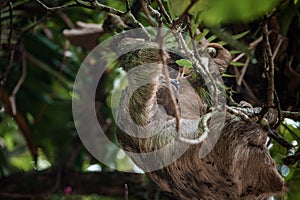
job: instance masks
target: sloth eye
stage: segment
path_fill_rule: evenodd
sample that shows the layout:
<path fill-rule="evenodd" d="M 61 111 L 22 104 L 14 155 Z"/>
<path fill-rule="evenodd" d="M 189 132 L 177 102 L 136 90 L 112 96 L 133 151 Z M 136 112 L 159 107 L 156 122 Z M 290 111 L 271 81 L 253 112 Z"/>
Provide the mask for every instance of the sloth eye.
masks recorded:
<path fill-rule="evenodd" d="M 215 58 L 217 54 L 217 50 L 213 47 L 208 47 L 207 50 L 208 54 L 213 58 Z"/>

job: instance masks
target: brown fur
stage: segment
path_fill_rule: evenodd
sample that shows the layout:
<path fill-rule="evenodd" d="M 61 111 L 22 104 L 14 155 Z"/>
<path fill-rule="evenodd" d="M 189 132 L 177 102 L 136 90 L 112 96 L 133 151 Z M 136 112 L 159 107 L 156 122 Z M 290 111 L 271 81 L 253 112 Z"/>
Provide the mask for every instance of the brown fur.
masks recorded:
<path fill-rule="evenodd" d="M 265 145 L 267 134 L 259 125 L 253 122 L 249 123 L 242 120 L 239 117 L 227 114 L 225 125 L 222 131 L 222 135 L 210 153 L 205 158 L 199 159 L 199 151 L 201 144 L 195 145 L 191 145 L 183 155 L 174 162 L 164 168 L 151 172 L 146 173 L 148 177 L 156 183 L 162 190 L 171 194 L 178 199 L 205 200 L 221 200 L 225 199 L 236 200 L 240 199 L 247 200 L 268 200 L 272 195 L 280 193 L 284 190 L 284 180 L 276 170 L 276 166 Z M 153 61 L 157 62 L 142 69 L 136 74 L 129 76 L 129 84 L 122 96 L 119 113 L 118 120 L 123 126 L 127 125 L 122 105 L 127 100 L 130 102 L 128 107 L 130 115 L 133 121 L 141 126 L 146 127 L 143 133 L 148 131 L 156 134 L 147 138 L 142 138 L 134 137 L 128 133 L 138 136 L 139 132 L 129 126 L 124 130 L 118 129 L 117 135 L 122 148 L 131 152 L 146 153 L 159 149 L 174 140 L 176 133 L 175 128 L 176 122 L 173 116 L 165 112 L 161 112 L 160 106 L 167 106 L 158 104 L 157 95 L 160 87 L 159 76 L 161 76 L 162 65 L 159 63 L 159 59 L 151 58 L 151 62 L 144 57 L 138 57 L 144 54 L 146 50 L 136 50 L 133 55 L 125 55 L 120 58 L 120 64 L 126 69 L 143 64 L 152 63 Z M 186 137 L 192 138 L 201 133 L 200 118 L 206 111 L 206 106 L 200 98 L 195 95 L 195 91 L 191 90 L 183 85 L 178 92 L 178 97 L 182 99 L 185 103 L 180 105 L 181 115 L 181 126 L 182 134 Z M 141 157 L 132 157 L 133 161 L 143 170 L 148 171 L 147 162 Z M 137 89 L 133 89 L 139 78 L 144 79 L 146 73 L 149 84 Z M 152 159 L 162 160 L 166 157 L 170 156 L 173 152 L 166 150 L 163 154 L 159 154 Z M 126 45 L 136 45 L 135 39 L 127 39 Z M 152 51 L 152 56 L 158 57 L 157 51 Z M 127 96 L 132 91 L 133 93 L 132 97 Z M 137 56 L 131 60 L 130 56 Z M 141 40 L 137 43 L 141 46 Z M 159 94 L 160 98 L 164 95 Z M 196 113 L 195 110 L 199 109 Z"/>

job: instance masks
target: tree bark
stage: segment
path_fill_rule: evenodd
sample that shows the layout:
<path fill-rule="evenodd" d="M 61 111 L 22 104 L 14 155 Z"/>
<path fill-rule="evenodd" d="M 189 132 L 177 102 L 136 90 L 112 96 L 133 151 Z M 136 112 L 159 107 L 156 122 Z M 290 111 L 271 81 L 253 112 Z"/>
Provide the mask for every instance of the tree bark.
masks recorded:
<path fill-rule="evenodd" d="M 87 194 L 95 194 L 109 196 L 124 197 L 125 193 L 125 184 L 127 184 L 130 198 L 135 199 L 143 199 L 146 192 L 155 193 L 155 188 L 153 185 L 144 183 L 144 175 L 138 174 L 119 172 L 110 172 L 106 173 L 102 172 L 82 172 L 71 170 L 61 170 L 55 168 L 42 171 L 32 171 L 25 173 L 16 174 L 0 179 L 0 199 L 8 199 L 44 197 L 53 194 L 63 194 L 67 195 L 66 189 L 68 188 L 70 194 L 78 194 L 82 195 Z"/>

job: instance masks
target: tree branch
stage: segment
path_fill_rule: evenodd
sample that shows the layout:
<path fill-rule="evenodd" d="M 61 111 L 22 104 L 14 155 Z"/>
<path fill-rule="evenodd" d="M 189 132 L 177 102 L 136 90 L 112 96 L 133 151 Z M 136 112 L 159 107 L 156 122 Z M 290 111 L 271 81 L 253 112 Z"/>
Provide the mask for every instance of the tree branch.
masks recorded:
<path fill-rule="evenodd" d="M 39 0 L 36 0 L 39 4 L 43 6 L 46 10 L 51 11 L 74 7 L 80 7 L 87 8 L 93 10 L 99 11 L 103 11 L 120 16 L 123 21 L 127 24 L 132 24 L 133 26 L 141 28 L 143 33 L 146 38 L 146 39 L 150 40 L 151 38 L 149 34 L 143 25 L 133 16 L 131 12 L 124 12 L 114 8 L 104 5 L 100 3 L 96 0 L 91 0 L 93 1 L 87 0 L 82 0 L 83 2 L 87 2 L 91 5 L 87 5 L 78 1 L 79 0 L 75 0 L 75 3 L 68 4 L 60 6 L 53 7 L 49 7 Z"/>
<path fill-rule="evenodd" d="M 167 12 L 161 1 L 162 0 L 156 0 L 157 3 L 160 9 L 161 14 L 163 15 L 166 20 L 168 24 L 172 24 L 172 22 L 171 18 Z"/>
<path fill-rule="evenodd" d="M 17 113 L 17 111 L 15 99 L 16 95 L 18 92 L 26 77 L 27 71 L 26 53 L 27 52 L 23 52 L 22 59 L 22 72 L 21 76 L 13 90 L 9 98 L 10 102 L 11 102 L 11 106 L 12 114 L 13 115 L 15 116 Z"/>
<path fill-rule="evenodd" d="M 274 100 L 274 93 L 275 89 L 274 84 L 274 61 L 270 44 L 269 40 L 268 27 L 268 18 L 263 20 L 261 28 L 262 28 L 262 33 L 264 46 L 265 58 L 265 71 L 268 82 L 267 95 L 267 100 L 266 104 L 263 108 L 260 114 L 261 118 L 265 115 L 273 104 Z"/>
<path fill-rule="evenodd" d="M 143 192 L 151 190 L 151 186 L 143 184 L 143 175 L 130 173 L 114 172 L 103 173 L 101 172 L 81 172 L 70 170 L 49 169 L 44 171 L 31 171 L 26 173 L 13 175 L 0 179 L 0 199 L 12 197 L 19 198 L 33 198 L 44 197 L 51 194 L 59 194 L 63 193 L 66 187 L 70 187 L 72 191 L 72 194 L 95 194 L 113 196 L 124 197 L 124 185 L 127 184 L 128 188 L 128 193 L 135 197 L 134 199 L 142 199 Z M 53 185 L 57 185 L 57 187 L 53 190 Z M 135 191 L 144 191 L 139 193 Z M 56 178 L 59 177 L 59 180 Z M 112 180 L 114 181 L 107 181 Z"/>
<path fill-rule="evenodd" d="M 162 15 L 159 20 L 159 27 L 157 35 L 157 40 L 159 45 L 159 49 L 160 59 L 163 66 L 163 71 L 162 69 L 163 74 L 165 77 L 167 87 L 171 102 L 171 104 L 174 109 L 174 113 L 176 121 L 176 128 L 177 136 L 180 137 L 180 121 L 179 110 L 177 105 L 176 100 L 174 96 L 170 80 L 166 57 L 164 54 L 164 38 L 162 34 Z"/>
<path fill-rule="evenodd" d="M 270 129 L 268 129 L 268 136 L 275 140 L 277 142 L 283 147 L 287 149 L 287 154 L 288 156 L 296 154 L 295 153 L 295 147 L 285 139 L 279 135 L 279 134 L 275 132 Z"/>
<path fill-rule="evenodd" d="M 300 152 L 298 152 L 294 155 L 292 155 L 287 157 L 283 159 L 284 164 L 287 165 L 292 165 L 299 161 L 300 161 Z"/>
<path fill-rule="evenodd" d="M 190 9 L 194 6 L 197 1 L 198 3 L 198 0 L 192 0 L 188 7 L 187 7 L 183 13 L 179 18 L 174 21 L 173 22 L 173 27 L 175 30 L 178 29 L 178 28 L 183 22 L 186 18 L 189 13 Z"/>
<path fill-rule="evenodd" d="M 30 135 L 31 132 L 26 120 L 21 113 L 16 113 L 14 116 L 13 114 L 11 102 L 9 99 L 9 98 L 5 91 L 2 91 L 1 94 L 1 99 L 4 104 L 6 112 L 11 116 L 13 117 L 25 139 L 27 143 L 27 145 L 34 159 L 34 160 L 36 164 L 37 158 L 37 149 L 31 141 Z"/>
<path fill-rule="evenodd" d="M 77 1 L 74 3 L 64 5 L 52 7 L 47 6 L 46 4 L 39 0 L 36 0 L 40 5 L 48 11 L 53 11 L 69 8 L 75 7 L 82 6 L 80 7 L 85 7 L 85 5 L 78 2 Z"/>
<path fill-rule="evenodd" d="M 285 111 L 282 111 L 281 114 L 283 117 L 292 119 L 296 121 L 300 121 L 300 112 Z"/>
<path fill-rule="evenodd" d="M 144 0 L 140 0 L 141 2 L 142 9 L 148 21 L 151 25 L 152 27 L 156 27 L 156 24 L 155 23 L 151 18 L 147 8 L 149 8 L 149 7 L 153 9 L 154 10 L 150 10 L 151 12 L 152 17 L 154 15 L 156 19 L 159 18 L 160 14 L 149 5 L 147 4 L 146 6 L 146 2 Z"/>
<path fill-rule="evenodd" d="M 211 118 L 212 113 L 210 112 L 202 116 L 201 117 L 201 123 L 203 130 L 203 132 L 198 138 L 194 139 L 185 138 L 180 136 L 181 137 L 175 138 L 179 141 L 187 144 L 198 144 L 203 142 L 207 137 L 209 132 L 208 123 L 208 122 Z"/>

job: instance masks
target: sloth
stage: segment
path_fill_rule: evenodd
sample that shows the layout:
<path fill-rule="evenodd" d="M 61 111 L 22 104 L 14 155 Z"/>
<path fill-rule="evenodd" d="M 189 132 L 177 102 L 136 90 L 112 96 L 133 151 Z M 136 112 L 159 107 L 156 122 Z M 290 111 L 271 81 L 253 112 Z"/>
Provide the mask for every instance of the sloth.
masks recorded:
<path fill-rule="evenodd" d="M 121 148 L 125 150 L 136 165 L 146 172 L 147 176 L 163 191 L 170 194 L 174 198 L 182 200 L 188 199 L 193 200 L 217 200 L 224 199 L 236 200 L 240 199 L 249 200 L 266 200 L 285 191 L 285 182 L 278 172 L 274 161 L 271 157 L 266 146 L 267 132 L 255 122 L 245 121 L 238 116 L 227 112 L 223 128 L 220 132 L 220 137 L 210 152 L 203 157 L 199 157 L 199 152 L 203 143 L 190 145 L 182 144 L 185 150 L 179 157 L 172 162 L 165 164 L 165 160 L 181 148 L 180 142 L 176 142 L 176 119 L 175 108 L 171 104 L 171 99 L 162 70 L 164 65 L 161 60 L 161 56 L 165 56 L 167 66 L 175 68 L 174 56 L 166 50 L 159 51 L 157 43 L 135 38 L 124 38 L 120 43 L 118 48 L 120 55 L 119 64 L 127 73 L 135 68 L 135 72 L 128 76 L 128 86 L 123 92 L 119 106 L 117 124 L 117 137 Z M 180 133 L 187 138 L 196 138 L 204 132 L 200 122 L 202 118 L 208 111 L 208 106 L 205 100 L 197 92 L 196 86 L 188 87 L 184 80 L 174 78 L 179 75 L 170 71 L 170 85 L 177 103 L 179 113 Z M 209 61 L 209 65 L 215 65 L 221 74 L 227 67 L 231 59 L 230 53 L 224 48 L 217 44 L 209 44 L 205 49 L 212 56 Z M 162 167 L 153 170 L 150 166 L 151 162 L 162 163 Z M 168 147 L 158 153 L 152 155 L 151 160 L 147 160 L 147 153 L 155 152 L 165 147 Z M 146 84 L 139 85 L 140 81 Z M 174 148 L 175 144 L 179 146 Z M 171 147 L 167 146 L 172 143 Z"/>

